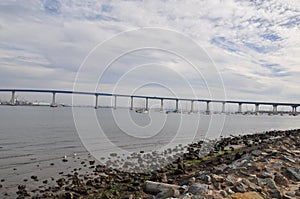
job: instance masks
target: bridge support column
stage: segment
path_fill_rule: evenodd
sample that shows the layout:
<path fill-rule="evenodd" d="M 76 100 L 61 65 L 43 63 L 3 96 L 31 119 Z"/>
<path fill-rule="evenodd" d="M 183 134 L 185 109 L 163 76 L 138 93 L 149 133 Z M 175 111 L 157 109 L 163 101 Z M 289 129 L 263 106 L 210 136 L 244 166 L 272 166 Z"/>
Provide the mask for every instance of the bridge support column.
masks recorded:
<path fill-rule="evenodd" d="M 163 99 L 161 99 L 161 105 L 160 110 L 162 113 L 164 108 L 163 105 Z"/>
<path fill-rule="evenodd" d="M 50 106 L 52 107 L 56 107 L 57 106 L 56 103 L 56 94 L 54 91 L 52 94 L 52 102 Z"/>
<path fill-rule="evenodd" d="M 225 104 L 227 103 L 223 102 L 222 103 L 222 113 L 225 113 L 226 109 L 225 111 Z"/>
<path fill-rule="evenodd" d="M 210 102 L 209 101 L 205 102 L 207 103 L 206 112 L 206 114 L 210 114 Z"/>
<path fill-rule="evenodd" d="M 133 110 L 133 97 L 131 95 L 130 106 L 130 110 Z"/>
<path fill-rule="evenodd" d="M 292 113 L 293 115 L 297 115 L 297 106 L 292 106 Z"/>
<path fill-rule="evenodd" d="M 145 98 L 145 110 L 149 111 L 148 110 L 148 98 Z"/>
<path fill-rule="evenodd" d="M 259 105 L 261 104 L 255 104 L 255 113 L 258 114 L 259 112 Z"/>
<path fill-rule="evenodd" d="M 12 91 L 11 102 L 10 101 L 11 105 L 15 105 L 15 91 Z"/>
<path fill-rule="evenodd" d="M 117 107 L 117 96 L 114 96 L 114 109 L 118 108 Z"/>
<path fill-rule="evenodd" d="M 238 113 L 242 113 L 242 103 L 239 103 L 238 106 Z"/>
<path fill-rule="evenodd" d="M 176 105 L 175 112 L 179 112 L 179 108 L 177 107 L 179 107 L 178 102 L 180 100 L 176 99 Z"/>
<path fill-rule="evenodd" d="M 93 108 L 97 109 L 98 107 L 98 95 L 95 95 L 95 107 Z"/>
<path fill-rule="evenodd" d="M 277 114 L 278 112 L 277 106 L 279 105 L 273 105 L 273 114 Z"/>
<path fill-rule="evenodd" d="M 194 101 L 192 99 L 191 104 L 191 108 L 190 112 L 193 113 L 194 111 Z"/>

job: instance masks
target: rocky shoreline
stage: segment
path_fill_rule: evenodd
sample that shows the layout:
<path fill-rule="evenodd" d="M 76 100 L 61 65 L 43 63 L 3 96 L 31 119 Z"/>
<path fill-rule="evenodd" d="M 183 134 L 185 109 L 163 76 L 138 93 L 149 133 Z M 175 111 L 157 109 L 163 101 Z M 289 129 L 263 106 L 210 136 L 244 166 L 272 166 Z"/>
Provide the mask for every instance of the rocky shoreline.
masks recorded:
<path fill-rule="evenodd" d="M 203 147 L 206 143 L 202 141 L 191 144 L 187 147 L 187 151 L 180 156 L 173 162 L 155 171 L 139 173 L 125 172 L 102 165 L 96 165 L 95 161 L 82 162 L 82 165 L 89 165 L 90 172 L 85 174 L 81 174 L 74 170 L 72 174 L 63 175 L 58 179 L 52 179 L 56 185 L 50 185 L 48 181 L 42 181 L 43 185 L 34 190 L 28 190 L 25 183 L 18 185 L 17 194 L 19 198 L 118 198 L 126 199 L 141 198 L 183 198 L 187 199 L 198 198 L 225 198 L 240 199 L 281 198 L 285 199 L 294 198 L 300 198 L 300 130 L 289 130 L 287 131 L 272 131 L 264 133 L 239 136 L 233 136 L 215 141 L 213 146 L 210 151 L 203 156 Z M 38 181 L 37 176 L 31 176 L 32 180 Z"/>

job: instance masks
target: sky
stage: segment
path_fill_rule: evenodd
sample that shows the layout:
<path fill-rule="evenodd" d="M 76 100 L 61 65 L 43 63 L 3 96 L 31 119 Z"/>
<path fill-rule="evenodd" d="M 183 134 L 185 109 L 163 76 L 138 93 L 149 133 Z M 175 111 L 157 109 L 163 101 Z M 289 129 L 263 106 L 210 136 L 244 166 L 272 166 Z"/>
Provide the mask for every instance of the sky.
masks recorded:
<path fill-rule="evenodd" d="M 129 0 L 100 1 L 92 0 L 26 0 L 1 0 L 0 5 L 0 88 L 13 88 L 79 90 L 128 94 L 134 93 L 155 96 L 167 96 L 230 99 L 281 102 L 300 102 L 300 1 L 296 0 L 215 0 L 209 1 L 193 0 L 187 1 L 165 0 L 157 1 Z"/>

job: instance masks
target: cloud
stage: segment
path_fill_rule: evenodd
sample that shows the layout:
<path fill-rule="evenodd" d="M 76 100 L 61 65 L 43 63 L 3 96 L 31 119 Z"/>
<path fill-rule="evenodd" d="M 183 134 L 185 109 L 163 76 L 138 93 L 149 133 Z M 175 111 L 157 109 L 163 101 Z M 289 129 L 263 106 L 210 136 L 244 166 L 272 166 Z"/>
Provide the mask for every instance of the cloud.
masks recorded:
<path fill-rule="evenodd" d="M 300 96 L 294 94 L 300 84 L 299 76 L 300 50 L 299 30 L 300 22 L 300 2 L 291 0 L 283 1 L 278 0 L 264 1 L 243 1 L 231 0 L 201 1 L 193 0 L 188 3 L 181 1 L 94 1 L 72 0 L 68 1 L 54 0 L 30 0 L 26 2 L 5 0 L 0 2 L 0 87 L 11 87 L 28 88 L 41 86 L 65 89 L 71 89 L 79 67 L 90 51 L 98 44 L 121 32 L 143 27 L 156 27 L 173 30 L 182 33 L 204 48 L 215 64 L 223 79 L 228 99 L 249 99 L 299 101 Z M 201 81 L 195 75 L 193 69 L 181 59 L 152 52 L 146 55 L 132 53 L 123 59 L 106 73 L 106 79 L 117 78 L 132 67 L 155 60 L 157 64 L 166 67 L 155 68 L 162 73 L 151 74 L 155 71 L 149 71 L 149 78 L 154 82 L 166 81 L 180 88 L 174 79 L 173 75 L 166 76 L 168 68 L 185 75 L 194 87 L 199 87 L 199 93 L 203 92 Z M 130 45 L 132 38 L 115 44 L 104 57 L 111 54 L 117 54 L 122 46 Z M 130 87 L 141 82 L 137 73 L 129 80 L 123 82 L 122 88 L 126 91 Z M 89 82 L 89 78 L 97 75 L 92 68 L 84 74 L 87 79 L 85 87 L 88 88 L 95 83 Z M 212 82 L 217 74 L 207 73 L 206 80 Z M 106 81 L 104 88 L 114 87 L 113 81 Z M 191 52 L 195 56 L 202 56 L 201 53 Z M 220 89 L 218 85 L 214 85 L 214 89 Z M 94 63 L 96 67 L 104 67 Z M 188 93 L 180 92 L 183 96 Z M 143 40 L 143 37 L 135 39 Z M 157 95 L 153 89 L 153 95 Z"/>

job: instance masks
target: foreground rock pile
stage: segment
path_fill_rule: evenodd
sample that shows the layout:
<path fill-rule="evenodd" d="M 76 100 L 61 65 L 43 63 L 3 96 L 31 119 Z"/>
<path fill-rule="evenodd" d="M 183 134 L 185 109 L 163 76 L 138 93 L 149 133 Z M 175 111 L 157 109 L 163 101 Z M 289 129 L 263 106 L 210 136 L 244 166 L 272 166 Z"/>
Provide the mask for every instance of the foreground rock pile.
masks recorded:
<path fill-rule="evenodd" d="M 188 152 L 184 154 L 174 162 L 156 171 L 143 173 L 129 173 L 120 171 L 99 165 L 95 166 L 93 161 L 90 162 L 92 171 L 88 174 L 83 175 L 78 173 L 70 174 L 56 180 L 56 186 L 48 186 L 33 193 L 29 193 L 24 185 L 20 185 L 17 193 L 20 199 L 29 197 L 38 198 L 133 198 L 179 198 L 183 199 L 218 198 L 246 199 L 279 198 L 287 199 L 292 198 L 300 198 L 300 130 L 293 130 L 289 131 L 274 131 L 261 134 L 257 134 L 224 138 L 215 142 L 214 146 L 209 154 L 201 157 L 203 141 L 191 144 L 188 148 Z"/>

